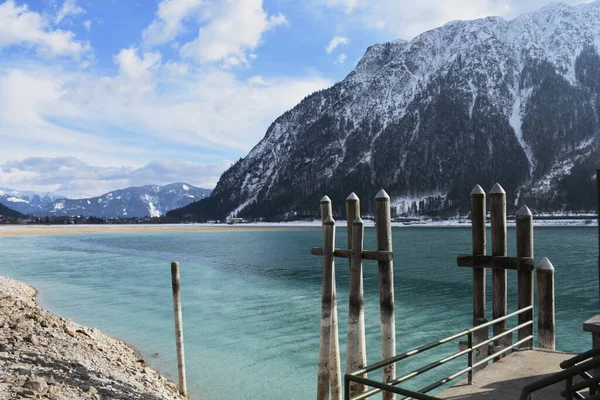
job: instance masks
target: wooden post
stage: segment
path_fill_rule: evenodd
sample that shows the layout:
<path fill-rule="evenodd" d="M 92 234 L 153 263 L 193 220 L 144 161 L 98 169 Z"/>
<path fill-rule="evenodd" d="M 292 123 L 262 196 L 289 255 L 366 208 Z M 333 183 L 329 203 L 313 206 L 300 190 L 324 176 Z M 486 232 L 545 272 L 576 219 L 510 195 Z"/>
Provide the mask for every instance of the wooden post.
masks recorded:
<path fill-rule="evenodd" d="M 490 192 L 490 216 L 492 239 L 492 256 L 507 256 L 506 223 L 506 194 L 503 188 L 497 182 L 492 188 Z M 499 318 L 507 314 L 507 275 L 506 270 L 500 269 L 494 269 L 492 272 L 492 297 L 493 319 Z M 498 323 L 494 324 L 493 329 L 494 336 L 506 331 L 506 320 Z M 510 334 L 493 343 L 501 346 L 510 345 L 512 341 Z M 496 362 L 499 358 L 494 360 Z"/>
<path fill-rule="evenodd" d="M 555 351 L 555 312 L 554 289 L 554 268 L 548 258 L 544 258 L 538 265 L 536 269 L 538 294 L 538 340 L 540 348 Z"/>
<path fill-rule="evenodd" d="M 596 177 L 597 189 L 597 207 L 598 229 L 598 253 L 597 266 L 598 273 L 599 295 L 599 305 L 600 303 L 600 169 L 597 169 Z"/>
<path fill-rule="evenodd" d="M 321 332 L 321 344 L 319 356 L 319 372 L 317 390 L 317 399 L 327 399 L 329 395 L 329 387 L 331 387 L 331 395 L 333 400 L 341 400 L 342 396 L 341 383 L 341 369 L 340 360 L 337 315 L 334 256 L 335 242 L 335 222 L 332 217 L 332 207 L 330 197 L 324 196 L 320 203 L 323 226 L 323 278 L 322 301 Z"/>
<path fill-rule="evenodd" d="M 516 218 L 517 257 L 534 257 L 534 248 L 533 225 L 532 213 L 527 206 L 523 206 L 517 213 Z M 533 305 L 534 296 L 533 293 L 533 271 L 518 270 L 518 309 L 520 309 Z M 519 314 L 518 319 L 518 324 L 522 324 L 533 320 L 533 310 Z M 533 334 L 533 326 L 530 325 L 518 331 L 518 341 Z M 524 347 L 533 347 L 533 339 L 521 345 Z"/>
<path fill-rule="evenodd" d="M 187 392 L 185 366 L 184 347 L 183 333 L 182 314 L 180 291 L 180 281 L 179 262 L 171 262 L 171 269 L 173 301 L 174 319 L 175 329 L 176 345 L 179 383 L 178 388 L 179 392 L 182 396 L 187 397 Z"/>
<path fill-rule="evenodd" d="M 381 333 L 382 359 L 386 359 L 395 356 L 396 349 L 395 340 L 394 293 L 393 261 L 378 261 L 379 284 L 380 292 Z M 376 206 L 375 213 L 377 240 L 377 251 L 392 251 L 390 196 L 382 189 L 376 196 Z M 396 366 L 394 362 L 382 369 L 382 377 L 384 383 L 395 379 Z M 383 395 L 383 400 L 390 400 L 395 398 L 395 394 L 386 392 Z"/>
<path fill-rule="evenodd" d="M 471 192 L 472 247 L 473 256 L 486 255 L 486 196 L 484 191 L 480 185 L 476 185 Z M 485 317 L 486 309 L 486 269 L 482 268 L 473 268 L 473 325 L 474 327 L 487 322 Z M 476 332 L 473 336 L 473 345 L 478 344 L 488 339 L 488 329 L 483 329 Z M 475 350 L 472 363 L 476 363 L 488 356 L 487 348 L 483 347 Z"/>
<path fill-rule="evenodd" d="M 346 356 L 346 374 L 366 367 L 366 346 L 365 333 L 362 258 L 364 230 L 364 224 L 360 216 L 360 205 L 359 200 L 355 193 L 351 193 L 346 200 L 347 219 L 348 229 L 348 248 L 351 249 L 350 268 L 349 311 Z M 364 392 L 367 388 L 362 384 L 352 383 L 350 389 L 351 396 Z M 362 376 L 366 378 L 366 373 Z"/>
<path fill-rule="evenodd" d="M 349 322 L 348 324 L 347 347 L 346 372 L 349 373 L 363 368 L 367 366 L 366 353 L 365 326 L 364 315 L 363 274 L 362 271 L 362 259 L 364 228 L 364 224 L 361 218 L 357 217 L 353 224 L 353 236 L 350 278 Z M 350 389 L 351 397 L 363 392 L 367 389 L 363 384 L 353 383 Z M 364 374 L 360 376 L 366 378 L 368 374 Z"/>

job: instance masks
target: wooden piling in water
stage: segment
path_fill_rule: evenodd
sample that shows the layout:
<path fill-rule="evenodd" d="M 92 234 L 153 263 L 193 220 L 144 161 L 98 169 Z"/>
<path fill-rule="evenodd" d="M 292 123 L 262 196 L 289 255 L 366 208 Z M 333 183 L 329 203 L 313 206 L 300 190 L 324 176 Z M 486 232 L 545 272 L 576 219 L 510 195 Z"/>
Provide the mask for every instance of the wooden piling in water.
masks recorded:
<path fill-rule="evenodd" d="M 349 317 L 347 343 L 346 372 L 349 373 L 363 368 L 367 366 L 364 311 L 363 277 L 362 268 L 362 257 L 364 230 L 364 224 L 361 218 L 357 217 L 353 224 L 353 240 L 350 277 L 350 286 Z M 363 384 L 355 383 L 350 387 L 350 392 L 352 396 L 362 393 L 367 389 Z M 368 374 L 364 374 L 360 376 L 366 378 Z"/>
<path fill-rule="evenodd" d="M 538 340 L 540 349 L 555 350 L 555 311 L 554 288 L 554 268 L 548 258 L 544 258 L 538 265 L 536 269 L 537 278 L 538 300 Z"/>
<path fill-rule="evenodd" d="M 317 394 L 317 400 L 329 398 L 329 388 L 331 388 L 331 400 L 341 400 L 342 396 L 341 381 L 341 370 L 339 348 L 335 276 L 334 250 L 335 246 L 335 222 L 332 216 L 331 200 L 325 195 L 320 202 L 323 225 L 323 280 L 321 326 L 321 341 L 319 355 Z"/>
<path fill-rule="evenodd" d="M 476 185 L 471 192 L 471 210 L 472 232 L 472 250 L 474 256 L 482 256 L 486 255 L 486 195 L 481 186 Z M 473 268 L 473 325 L 474 327 L 487 322 L 485 317 L 486 299 L 486 269 L 482 268 Z M 488 329 L 482 329 L 474 333 L 473 338 L 473 345 L 476 345 L 488 339 Z M 488 357 L 487 351 L 479 349 L 474 351 L 473 360 L 473 364 Z"/>
<path fill-rule="evenodd" d="M 185 365 L 183 332 L 182 315 L 180 288 L 180 281 L 179 262 L 171 262 L 171 268 L 172 286 L 174 319 L 176 344 L 178 371 L 178 391 L 182 396 L 187 397 L 187 391 Z"/>
<path fill-rule="evenodd" d="M 533 217 L 531 212 L 527 206 L 522 206 L 516 215 L 516 225 L 517 257 L 534 257 Z M 534 298 L 533 289 L 533 271 L 518 270 L 518 309 L 520 309 L 533 305 Z M 519 341 L 533 334 L 533 324 L 518 330 L 518 339 Z M 518 315 L 518 324 L 522 324 L 533 320 L 533 311 L 531 310 Z M 523 343 L 523 347 L 533 347 L 533 340 Z"/>
<path fill-rule="evenodd" d="M 381 333 L 382 359 L 387 359 L 396 355 L 395 336 L 394 293 L 393 261 L 389 260 L 387 261 L 378 261 L 378 268 L 380 295 Z M 377 240 L 377 251 L 392 251 L 390 196 L 382 189 L 376 196 L 376 206 L 375 213 Z M 383 382 L 387 382 L 395 378 L 396 366 L 394 362 L 382 369 L 382 378 Z M 384 400 L 390 400 L 396 397 L 393 393 L 386 392 L 382 394 Z"/>
<path fill-rule="evenodd" d="M 600 169 L 597 169 L 596 174 L 597 196 L 597 213 L 598 231 L 597 235 L 598 243 L 598 249 L 597 268 L 598 273 L 599 295 L 599 306 L 600 304 Z"/>
<path fill-rule="evenodd" d="M 492 240 L 492 256 L 507 256 L 507 242 L 506 238 L 507 234 L 506 219 L 506 192 L 497 182 L 492 188 L 490 192 L 490 216 Z M 504 317 L 507 313 L 507 272 L 503 269 L 494 269 L 492 272 L 492 297 L 493 319 Z M 493 332 L 494 336 L 498 335 L 506 330 L 506 321 L 502 321 L 493 325 Z M 512 343 L 511 336 L 507 335 L 496 341 L 495 345 L 505 346 Z"/>
<path fill-rule="evenodd" d="M 349 312 L 348 325 L 346 355 L 346 374 L 366 367 L 366 347 L 364 313 L 363 273 L 362 268 L 362 260 L 364 229 L 364 224 L 360 216 L 360 205 L 358 197 L 353 192 L 346 200 L 348 232 L 348 248 L 351 249 L 350 266 Z M 352 382 L 349 393 L 353 396 L 364 392 L 367 388 L 362 384 Z M 367 374 L 361 376 L 366 378 Z"/>

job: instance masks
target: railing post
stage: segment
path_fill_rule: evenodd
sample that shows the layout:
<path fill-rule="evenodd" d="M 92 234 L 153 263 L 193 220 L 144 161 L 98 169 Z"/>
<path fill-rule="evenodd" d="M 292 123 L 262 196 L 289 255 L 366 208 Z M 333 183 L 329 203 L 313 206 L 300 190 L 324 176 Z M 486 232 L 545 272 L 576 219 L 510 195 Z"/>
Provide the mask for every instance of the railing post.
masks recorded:
<path fill-rule="evenodd" d="M 393 262 L 389 260 L 387 261 L 378 261 L 378 268 L 380 295 L 381 331 L 382 360 L 395 356 L 396 349 L 395 340 L 394 291 Z M 382 189 L 376 196 L 376 208 L 375 212 L 377 241 L 377 251 L 392 251 L 391 221 L 390 198 L 388 194 Z M 393 380 L 395 377 L 396 367 L 394 362 L 382 369 L 382 379 L 384 383 Z M 395 395 L 386 391 L 383 395 L 383 400 L 388 400 L 395 399 Z"/>
<path fill-rule="evenodd" d="M 471 385 L 473 384 L 473 368 L 472 370 L 473 362 L 473 353 L 472 349 L 473 345 L 473 333 L 469 330 L 468 337 L 467 347 L 472 350 L 468 353 L 468 367 L 472 368 L 468 371 L 468 384 Z"/>
<path fill-rule="evenodd" d="M 554 290 L 554 268 L 548 258 L 544 258 L 538 265 L 536 269 L 538 294 L 538 340 L 540 348 L 555 351 L 555 313 Z"/>
<path fill-rule="evenodd" d="M 492 239 L 492 256 L 507 256 L 506 223 L 506 192 L 497 182 L 492 188 L 490 192 L 490 216 Z M 493 269 L 492 274 L 492 297 L 493 319 L 499 318 L 505 316 L 507 312 L 507 272 L 503 269 Z M 493 330 L 494 336 L 498 335 L 506 330 L 506 320 L 493 325 Z M 510 334 L 498 340 L 493 344 L 504 347 L 510 346 L 512 342 Z"/>
<path fill-rule="evenodd" d="M 359 198 L 353 193 L 347 198 L 347 219 L 354 218 L 353 222 L 348 224 L 349 249 L 351 249 L 350 268 L 349 316 L 348 323 L 346 361 L 346 374 L 364 368 L 366 365 L 366 344 L 365 337 L 364 304 L 362 260 L 364 229 L 364 224 L 359 215 Z M 347 388 L 352 396 L 366 391 L 364 384 L 353 382 L 351 388 Z M 366 374 L 360 376 L 367 378 Z"/>
<path fill-rule="evenodd" d="M 182 396 L 187 397 L 186 373 L 185 368 L 184 345 L 183 333 L 182 314 L 180 290 L 180 281 L 179 262 L 171 262 L 171 268 L 172 286 L 173 302 L 174 320 L 175 328 L 176 346 L 178 370 L 178 388 L 179 392 Z"/>
<path fill-rule="evenodd" d="M 516 225 L 517 257 L 534 257 L 534 248 L 533 221 L 532 214 L 527 206 L 522 206 L 516 216 Z M 533 305 L 534 296 L 533 293 L 533 271 L 518 270 L 518 309 L 521 309 Z M 522 313 L 518 315 L 518 325 L 533 320 L 533 310 Z M 522 340 L 528 336 L 533 335 L 533 324 L 519 330 L 518 335 L 518 340 Z M 533 347 L 533 340 L 524 343 L 524 347 Z"/>
<path fill-rule="evenodd" d="M 472 247 L 473 255 L 486 255 L 486 195 L 481 186 L 476 185 L 471 192 Z M 486 322 L 485 314 L 486 312 L 486 268 L 473 268 L 473 326 L 475 327 Z M 478 344 L 488 339 L 488 329 L 481 329 L 475 333 L 473 340 L 474 344 Z M 489 354 L 481 348 L 475 350 L 474 359 L 474 363 L 482 360 Z M 484 365 L 477 369 L 485 369 Z"/>

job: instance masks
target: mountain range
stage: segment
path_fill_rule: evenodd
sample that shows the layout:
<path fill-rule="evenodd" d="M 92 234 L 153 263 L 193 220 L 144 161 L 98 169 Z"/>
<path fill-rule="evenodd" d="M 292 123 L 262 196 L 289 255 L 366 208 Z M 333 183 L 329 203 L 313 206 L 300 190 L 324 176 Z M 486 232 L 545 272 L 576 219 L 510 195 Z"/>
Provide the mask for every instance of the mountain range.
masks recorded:
<path fill-rule="evenodd" d="M 525 203 L 535 210 L 591 210 L 595 203 L 595 169 L 599 162 L 600 100 L 600 1 L 576 6 L 554 4 L 510 20 L 495 17 L 466 21 L 455 21 L 421 34 L 410 41 L 398 40 L 369 47 L 355 69 L 344 79 L 330 88 L 313 93 L 273 122 L 260 142 L 242 159 L 225 172 L 209 198 L 170 213 L 173 217 L 203 220 L 233 216 L 256 218 L 294 218 L 317 215 L 320 197 L 327 193 L 334 201 L 334 213 L 343 214 L 343 200 L 353 190 L 359 195 L 366 212 L 371 211 L 375 192 L 384 187 L 392 197 L 393 213 L 430 214 L 468 212 L 469 194 L 475 183 L 490 189 L 494 182 L 500 182 L 506 190 L 510 210 Z"/>
<path fill-rule="evenodd" d="M 0 188 L 0 203 L 9 208 L 24 214 L 41 217 L 48 216 L 87 216 L 110 218 L 125 218 L 158 217 L 164 215 L 170 210 L 185 206 L 208 196 L 212 190 L 199 188 L 185 183 L 174 183 L 165 186 L 149 185 L 112 191 L 97 197 L 78 199 L 71 199 L 51 193 L 41 193 Z"/>

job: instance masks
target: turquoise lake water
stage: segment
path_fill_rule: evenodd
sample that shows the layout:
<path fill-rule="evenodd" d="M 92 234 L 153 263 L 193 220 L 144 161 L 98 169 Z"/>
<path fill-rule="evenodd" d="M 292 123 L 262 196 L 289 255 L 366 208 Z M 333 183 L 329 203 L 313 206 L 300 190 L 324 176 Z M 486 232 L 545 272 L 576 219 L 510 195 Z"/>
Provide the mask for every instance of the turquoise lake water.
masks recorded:
<path fill-rule="evenodd" d="M 150 364 L 176 382 L 176 367 L 169 263 L 175 259 L 181 263 L 182 294 L 188 385 L 192 398 L 213 399 L 302 399 L 315 398 L 320 320 L 321 258 L 310 255 L 310 247 L 322 246 L 320 228 L 277 231 L 240 231 L 134 234 L 100 234 L 0 238 L 0 274 L 32 284 L 40 291 L 39 302 L 54 312 L 122 339 L 140 351 Z M 471 231 L 467 228 L 393 228 L 396 301 L 397 351 L 401 352 L 465 329 L 471 324 L 472 301 L 472 275 L 470 269 L 456 267 L 456 254 L 471 252 Z M 582 332 L 582 322 L 598 312 L 597 228 L 559 228 L 541 227 L 535 229 L 535 259 L 548 257 L 556 268 L 556 297 L 557 349 L 570 352 L 581 352 L 591 347 L 591 334 Z M 371 363 L 380 360 L 377 273 L 376 263 L 366 262 L 364 275 L 368 358 Z M 347 313 L 348 268 L 341 259 L 337 264 L 338 305 L 343 368 Z M 463 358 L 441 370 L 426 374 L 405 386 L 415 390 L 467 365 Z M 409 371 L 457 350 L 455 341 L 441 350 L 398 365 L 398 371 Z M 516 272 L 509 271 L 509 311 L 516 310 Z M 365 249 L 375 249 L 375 230 L 367 227 L 365 234 Z M 339 228 L 336 247 L 345 247 L 346 231 Z M 509 229 L 509 255 L 515 255 L 514 229 Z"/>

